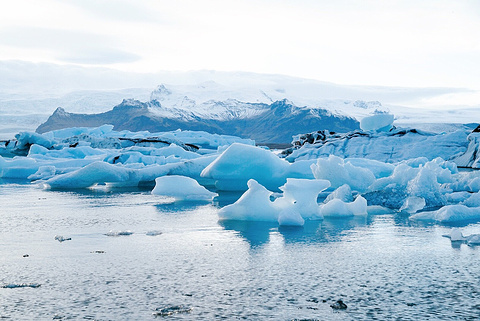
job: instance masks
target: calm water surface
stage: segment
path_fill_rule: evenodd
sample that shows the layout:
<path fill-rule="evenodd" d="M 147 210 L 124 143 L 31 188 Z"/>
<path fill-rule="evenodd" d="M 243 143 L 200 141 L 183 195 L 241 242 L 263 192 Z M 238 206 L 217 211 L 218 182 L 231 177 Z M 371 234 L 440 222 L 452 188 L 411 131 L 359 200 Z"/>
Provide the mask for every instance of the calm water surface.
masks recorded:
<path fill-rule="evenodd" d="M 299 320 L 474 320 L 480 319 L 480 249 L 452 243 L 441 235 L 450 233 L 451 227 L 434 225 L 413 225 L 398 215 L 372 215 L 365 219 L 341 219 L 309 222 L 302 228 L 279 228 L 275 225 L 247 222 L 217 222 L 217 206 L 200 203 L 171 203 L 167 200 L 150 195 L 149 190 L 86 191 L 80 192 L 45 191 L 30 185 L 5 183 L 0 186 L 0 286 L 11 284 L 41 284 L 36 288 L 0 288 L 0 319 L 25 320 Z M 346 310 L 338 311 L 329 306 L 340 298 L 349 306 Z M 480 224 L 470 224 L 463 228 L 465 234 L 480 233 Z M 117 231 L 131 230 L 135 234 L 115 237 L 104 235 L 112 230 Z M 54 239 L 56 235 L 71 237 L 71 241 L 59 242 Z M 236 197 L 230 194 L 220 199 L 220 203 L 227 203 Z M 161 231 L 162 235 L 148 236 L 148 231 Z"/>

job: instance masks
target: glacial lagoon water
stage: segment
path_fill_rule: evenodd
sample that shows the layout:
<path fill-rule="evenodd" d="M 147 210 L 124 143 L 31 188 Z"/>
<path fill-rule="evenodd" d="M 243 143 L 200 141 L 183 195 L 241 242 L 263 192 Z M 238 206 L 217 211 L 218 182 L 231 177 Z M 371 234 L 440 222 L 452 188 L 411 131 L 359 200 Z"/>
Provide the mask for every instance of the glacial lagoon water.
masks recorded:
<path fill-rule="evenodd" d="M 11 320 L 384 320 L 476 320 L 480 318 L 480 248 L 454 243 L 441 235 L 450 233 L 452 226 L 411 224 L 406 217 L 393 214 L 370 215 L 366 218 L 324 220 L 320 222 L 309 222 L 302 228 L 281 228 L 271 224 L 247 222 L 218 222 L 216 205 L 204 203 L 172 203 L 167 199 L 151 195 L 149 189 L 105 190 L 68 192 L 43 190 L 32 185 L 4 182 L 0 187 L 0 286 L 20 285 L 24 287 L 0 287 L 0 319 Z M 465 234 L 480 233 L 480 223 L 461 226 Z M 348 307 L 344 310 L 336 310 L 329 307 L 340 298 Z M 224 194 L 218 202 L 222 205 L 232 201 L 238 195 Z M 106 236 L 111 231 L 129 231 L 132 235 Z M 61 242 L 55 240 L 55 235 L 72 239 Z"/>

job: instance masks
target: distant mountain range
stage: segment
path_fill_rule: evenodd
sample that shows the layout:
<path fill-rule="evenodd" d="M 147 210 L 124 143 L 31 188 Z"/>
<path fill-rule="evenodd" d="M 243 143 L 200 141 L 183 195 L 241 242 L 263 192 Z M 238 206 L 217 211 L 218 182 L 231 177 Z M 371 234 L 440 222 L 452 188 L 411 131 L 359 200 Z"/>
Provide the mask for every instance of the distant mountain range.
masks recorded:
<path fill-rule="evenodd" d="M 170 98 L 174 94 L 163 85 L 152 93 L 150 102 L 141 102 L 137 100 L 125 100 L 111 110 L 106 112 L 93 114 L 80 114 L 67 112 L 61 107 L 57 108 L 47 121 L 39 126 L 36 131 L 42 133 L 53 130 L 70 127 L 92 127 L 107 124 L 112 124 L 116 130 L 142 131 L 147 130 L 153 132 L 179 130 L 199 130 L 213 133 L 231 135 L 254 139 L 257 143 L 266 144 L 287 144 L 291 142 L 294 135 L 305 132 L 317 130 L 328 130 L 338 132 L 345 132 L 360 128 L 357 120 L 350 117 L 334 114 L 325 109 L 315 108 L 299 107 L 285 99 L 269 103 L 263 102 L 244 102 L 234 99 L 227 99 L 222 101 L 210 100 L 203 101 L 190 99 L 186 96 Z"/>

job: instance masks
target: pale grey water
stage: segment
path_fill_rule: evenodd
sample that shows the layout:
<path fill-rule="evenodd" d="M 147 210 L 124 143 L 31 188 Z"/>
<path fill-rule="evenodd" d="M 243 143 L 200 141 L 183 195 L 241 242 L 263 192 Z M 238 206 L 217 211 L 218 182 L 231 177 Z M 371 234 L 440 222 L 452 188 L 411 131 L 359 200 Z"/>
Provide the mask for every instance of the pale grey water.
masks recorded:
<path fill-rule="evenodd" d="M 480 318 L 480 263 L 479 248 L 464 245 L 454 246 L 442 234 L 450 233 L 451 227 L 434 225 L 410 225 L 407 219 L 390 214 L 370 216 L 366 219 L 343 219 L 309 222 L 304 228 L 279 228 L 275 225 L 241 222 L 218 223 L 215 205 L 193 203 L 170 204 L 144 190 L 64 192 L 43 190 L 29 185 L 5 183 L 0 186 L 0 285 L 30 283 L 41 284 L 38 288 L 0 288 L 0 319 L 15 320 L 277 320 L 476 320 Z M 176 307 L 181 306 L 180 313 L 154 317 L 156 309 Z M 134 235 L 114 237 L 104 236 L 111 230 L 132 230 Z M 345 311 L 335 311 L 329 306 L 340 298 L 349 306 Z M 465 234 L 480 233 L 480 223 L 464 227 Z M 56 234 L 73 239 L 60 243 L 54 239 Z M 144 233 L 154 230 L 162 231 L 161 235 L 149 236 Z"/>

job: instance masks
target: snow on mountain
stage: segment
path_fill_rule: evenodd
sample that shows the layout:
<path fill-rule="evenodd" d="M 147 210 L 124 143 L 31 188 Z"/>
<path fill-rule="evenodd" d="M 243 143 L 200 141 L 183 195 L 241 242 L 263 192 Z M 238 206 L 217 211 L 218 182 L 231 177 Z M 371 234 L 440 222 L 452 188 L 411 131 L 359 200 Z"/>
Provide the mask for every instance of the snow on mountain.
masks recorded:
<path fill-rule="evenodd" d="M 137 100 L 125 100 L 108 112 L 96 114 L 80 114 L 70 113 L 61 108 L 57 109 L 48 120 L 37 128 L 37 132 L 42 133 L 53 130 L 70 127 L 91 127 L 100 126 L 107 123 L 114 125 L 116 130 L 142 131 L 147 130 L 151 132 L 166 131 L 179 129 L 186 130 L 197 130 L 226 135 L 233 135 L 253 139 L 259 143 L 289 144 L 293 136 L 306 130 L 314 130 L 319 128 L 342 132 L 359 129 L 359 123 L 354 118 L 332 114 L 326 110 L 315 108 L 299 107 L 285 99 L 268 104 L 264 103 L 251 103 L 230 99 L 223 101 L 208 100 L 197 105 L 196 101 L 184 96 L 176 100 L 164 100 L 163 104 L 156 99 L 163 99 L 156 92 L 154 100 L 147 102 L 141 102 Z M 165 86 L 161 86 L 161 91 L 166 92 Z"/>
<path fill-rule="evenodd" d="M 390 112 L 395 115 L 395 124 L 409 125 L 426 130 L 449 131 L 458 128 L 450 124 L 477 122 L 480 118 L 479 91 L 460 88 L 409 88 L 343 85 L 279 75 L 258 74 L 242 72 L 195 71 L 187 72 L 165 72 L 146 74 L 124 72 L 102 68 L 84 68 L 77 66 L 29 63 L 17 61 L 0 62 L 0 115 L 0 138 L 10 138 L 19 130 L 33 130 L 59 106 L 72 113 L 104 113 L 125 99 L 135 99 L 146 102 L 157 100 L 163 108 L 151 108 L 151 112 L 161 116 L 186 115 L 190 111 L 203 118 L 224 119 L 230 117 L 244 117 L 257 115 L 260 111 L 250 105 L 242 105 L 238 102 L 253 104 L 267 104 L 286 99 L 296 106 L 306 106 L 310 109 L 320 108 L 336 115 L 348 115 L 359 120 L 377 110 Z M 163 88 L 153 89 L 163 83 Z M 446 124 L 439 127 L 436 123 Z"/>

